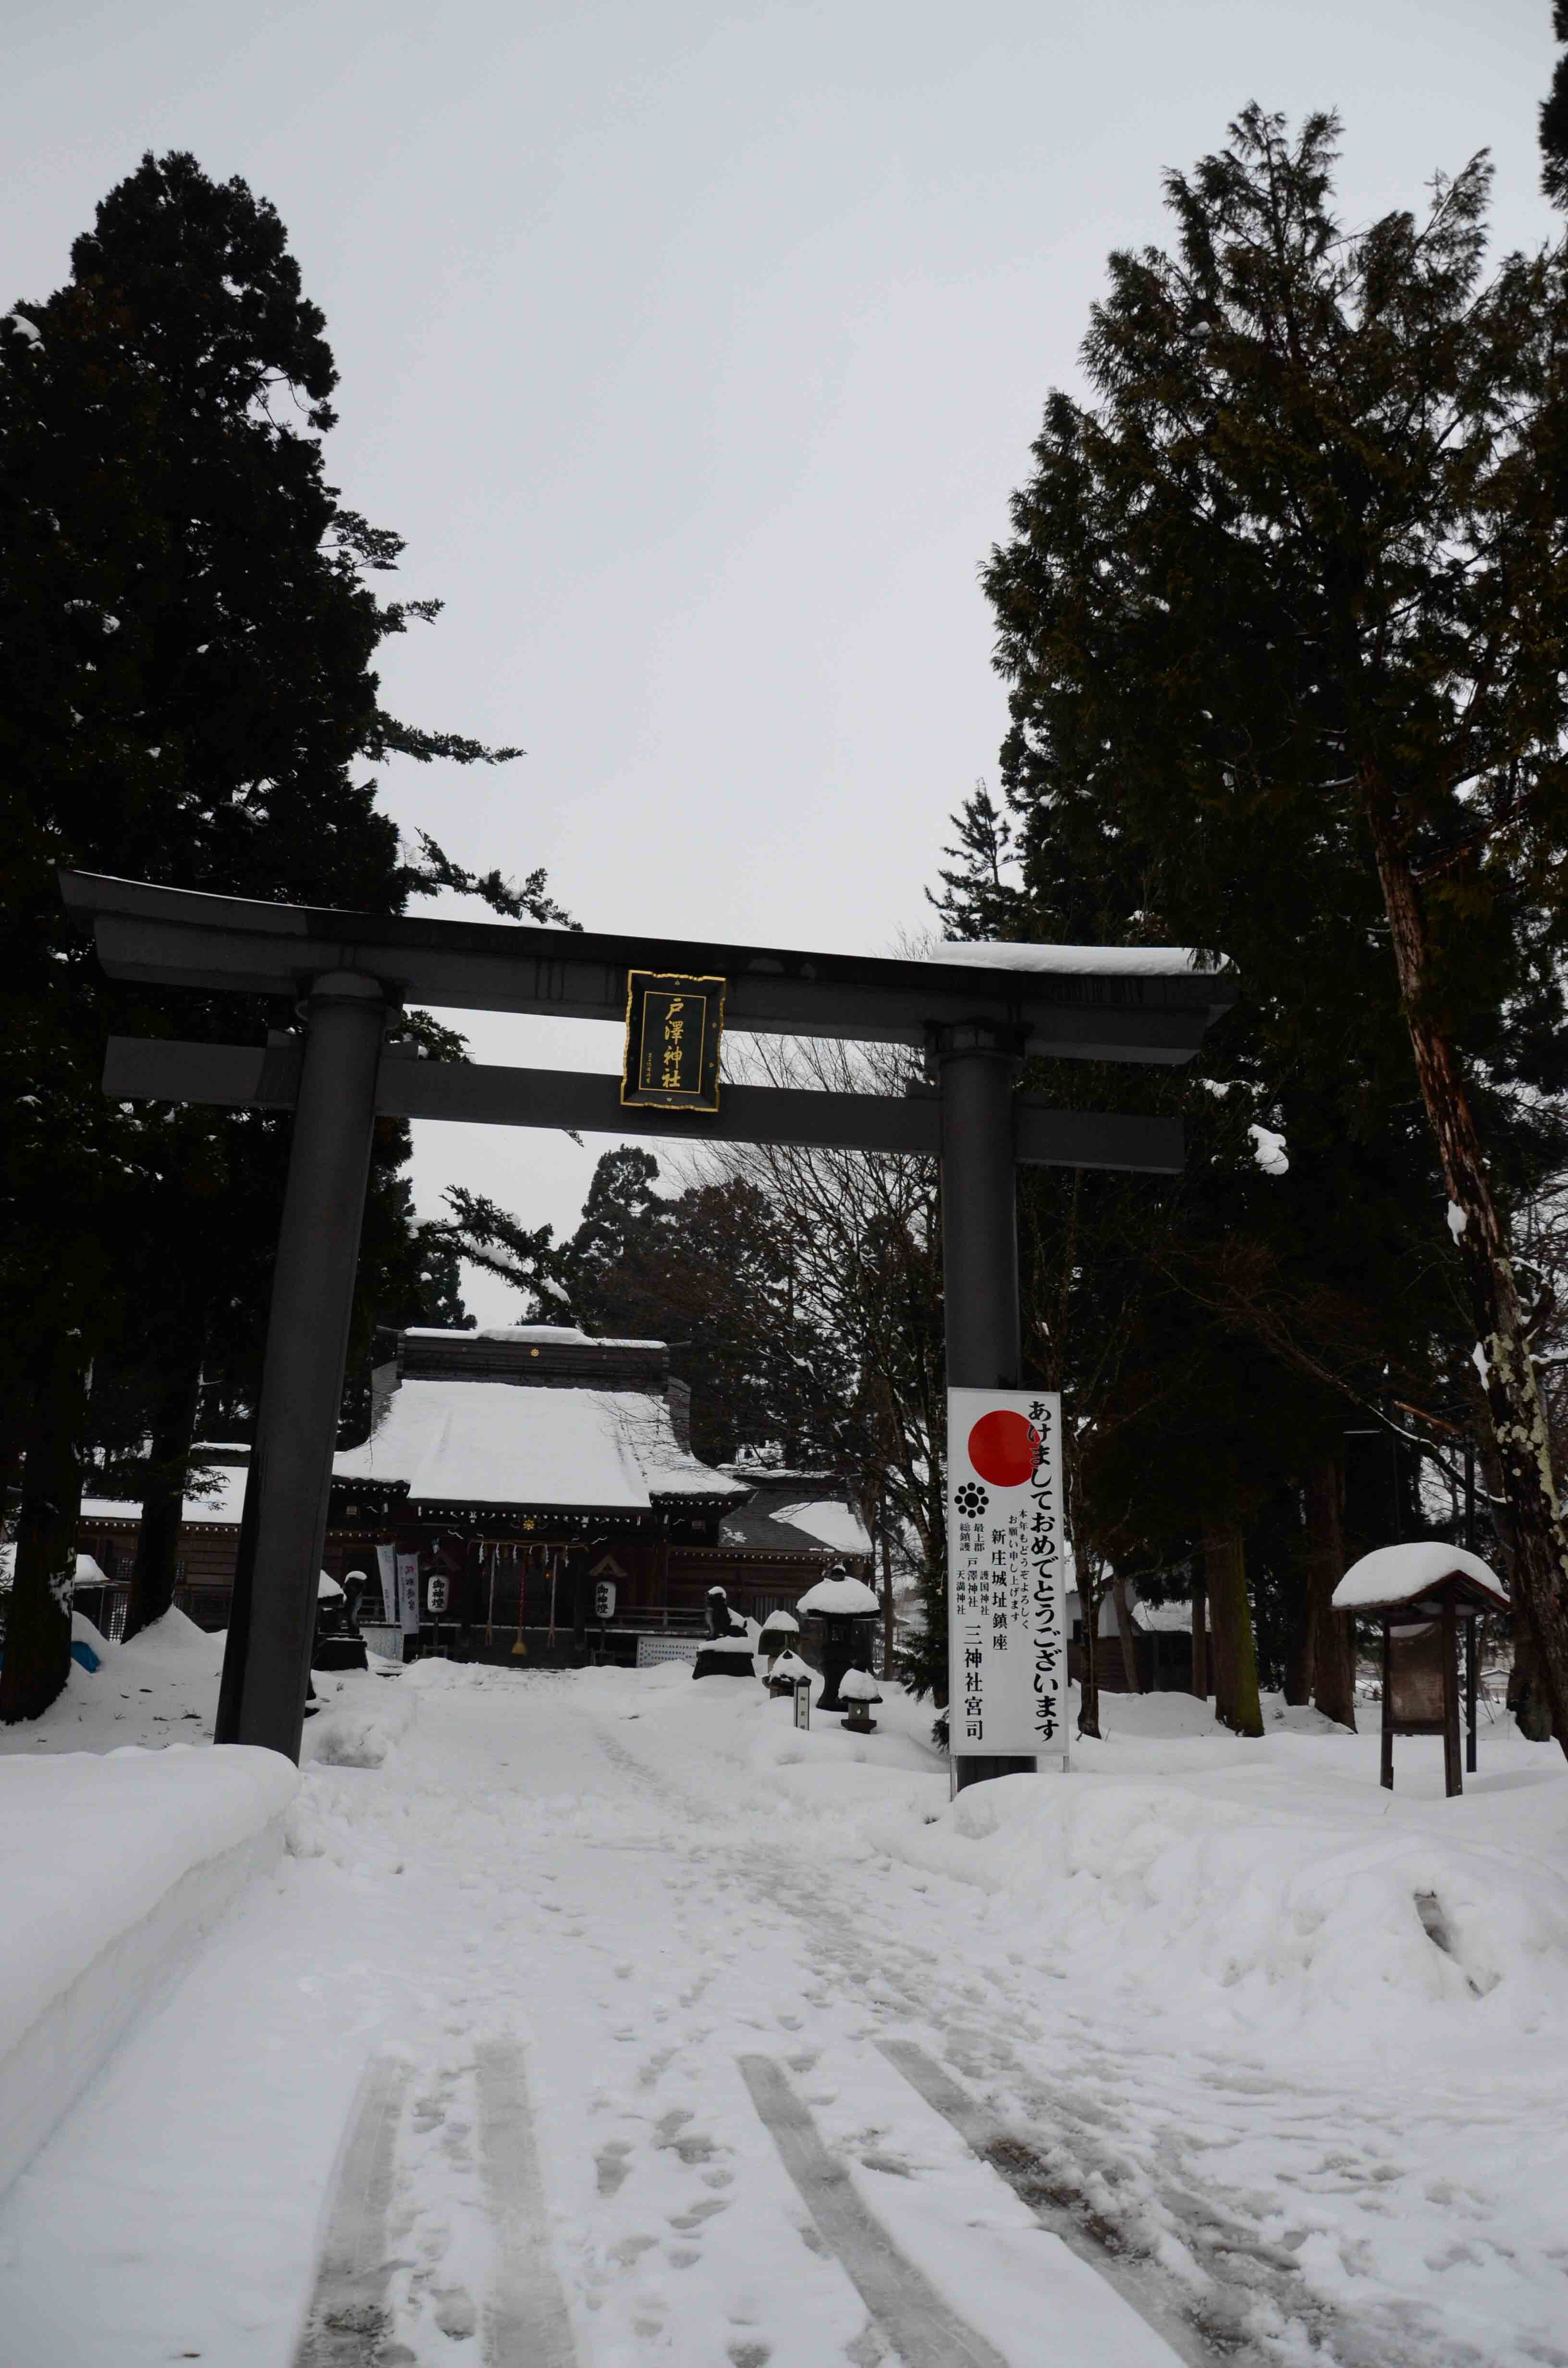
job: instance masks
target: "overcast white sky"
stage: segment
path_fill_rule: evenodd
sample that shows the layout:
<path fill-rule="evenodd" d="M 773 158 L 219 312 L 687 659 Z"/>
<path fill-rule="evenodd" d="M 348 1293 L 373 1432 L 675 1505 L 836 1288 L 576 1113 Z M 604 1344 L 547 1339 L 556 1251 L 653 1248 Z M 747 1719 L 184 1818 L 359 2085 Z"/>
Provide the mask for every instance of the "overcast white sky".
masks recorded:
<path fill-rule="evenodd" d="M 0 0 L 6 248 L 1 302 L 44 295 L 66 276 L 70 240 L 144 148 L 189 147 L 214 176 L 240 173 L 279 207 L 343 372 L 330 472 L 350 504 L 408 539 L 403 589 L 447 598 L 444 619 L 385 652 L 389 701 L 412 720 L 526 744 L 528 756 L 497 773 L 398 766 L 383 783 L 392 810 L 475 865 L 550 866 L 555 892 L 586 927 L 876 951 L 920 925 L 951 809 L 994 761 L 1005 717 L 976 569 L 1006 522 L 1049 385 L 1065 381 L 1111 245 L 1165 237 L 1158 176 L 1217 145 L 1244 102 L 1343 112 L 1342 211 L 1352 221 L 1419 199 L 1430 173 L 1492 148 L 1501 240 L 1535 244 L 1555 222 L 1537 193 L 1536 109 L 1551 73 L 1551 0 L 995 0 L 523 5 L 400 0 L 202 0 L 187 6 Z M 517 1130 L 417 1129 L 415 1180 L 425 1212 L 460 1178 L 537 1222 L 574 1223 L 597 1144 Z M 619 1053 L 608 1029 L 477 1019 L 464 1023 L 480 1057 L 611 1069 Z M 512 1312 L 512 1294 L 481 1281 L 470 1301 L 490 1321 Z"/>

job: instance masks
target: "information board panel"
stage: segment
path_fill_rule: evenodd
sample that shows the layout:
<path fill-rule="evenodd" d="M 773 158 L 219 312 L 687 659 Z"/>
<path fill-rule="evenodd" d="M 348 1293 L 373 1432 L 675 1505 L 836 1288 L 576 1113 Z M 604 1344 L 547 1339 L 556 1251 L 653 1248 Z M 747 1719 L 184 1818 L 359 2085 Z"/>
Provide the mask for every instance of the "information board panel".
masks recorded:
<path fill-rule="evenodd" d="M 949 1748 L 954 1756 L 1027 1756 L 1067 1749 L 1063 1721 L 1066 1662 L 1060 1395 L 1045 1393 L 956 1388 L 949 1390 Z"/>

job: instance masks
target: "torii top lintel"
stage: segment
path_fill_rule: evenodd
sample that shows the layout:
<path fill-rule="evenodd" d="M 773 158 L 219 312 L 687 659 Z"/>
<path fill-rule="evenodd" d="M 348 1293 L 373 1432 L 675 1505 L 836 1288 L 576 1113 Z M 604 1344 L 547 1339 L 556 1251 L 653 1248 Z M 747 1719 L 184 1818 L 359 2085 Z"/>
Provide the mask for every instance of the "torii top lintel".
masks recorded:
<path fill-rule="evenodd" d="M 934 1030 L 979 1020 L 1006 1030 L 1025 1052 L 1083 1059 L 1178 1065 L 1194 1054 L 1208 1027 L 1235 1001 L 1234 980 L 1167 949 L 953 948 L 929 960 L 833 954 L 413 916 L 387 916 L 234 898 L 63 870 L 62 895 L 109 975 L 129 981 L 252 994 L 302 994 L 324 973 L 348 970 L 379 980 L 392 1002 L 624 1021 L 631 969 L 725 978 L 727 1030 L 924 1045 Z"/>

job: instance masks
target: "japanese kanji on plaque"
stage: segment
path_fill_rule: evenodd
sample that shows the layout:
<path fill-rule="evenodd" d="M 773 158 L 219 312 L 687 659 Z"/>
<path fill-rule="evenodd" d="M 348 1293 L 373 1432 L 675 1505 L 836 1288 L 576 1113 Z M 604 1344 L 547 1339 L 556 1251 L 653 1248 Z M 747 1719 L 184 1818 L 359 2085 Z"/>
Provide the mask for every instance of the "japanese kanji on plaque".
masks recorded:
<path fill-rule="evenodd" d="M 952 1755 L 1022 1756 L 1066 1749 L 1063 1713 L 1066 1665 L 1059 1394 L 955 1388 L 949 1391 L 949 1748 Z"/>
<path fill-rule="evenodd" d="M 633 971 L 629 973 L 627 1029 L 620 1098 L 622 1105 L 716 1110 L 719 1107 L 719 1068 L 726 981 L 719 976 L 692 977 Z"/>

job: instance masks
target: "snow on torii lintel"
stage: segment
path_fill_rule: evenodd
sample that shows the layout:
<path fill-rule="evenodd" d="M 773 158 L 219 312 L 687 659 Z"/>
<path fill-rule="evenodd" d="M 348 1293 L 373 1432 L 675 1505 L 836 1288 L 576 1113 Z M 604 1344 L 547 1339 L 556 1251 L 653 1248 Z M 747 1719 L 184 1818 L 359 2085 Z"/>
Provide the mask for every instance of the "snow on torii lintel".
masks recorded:
<path fill-rule="evenodd" d="M 961 941 L 943 943 L 928 956 L 934 962 L 1046 974 L 1165 976 L 1181 973 L 1212 974 L 1228 967 L 1227 958 L 1210 959 L 1193 949 L 1176 947 L 1128 947 Z"/>
<path fill-rule="evenodd" d="M 1367 1610 L 1403 1604 L 1452 1576 L 1463 1576 L 1492 1598 L 1502 1610 L 1510 1606 L 1506 1588 L 1480 1555 L 1441 1541 L 1429 1540 L 1404 1543 L 1377 1549 L 1359 1559 L 1338 1582 L 1332 1600 L 1335 1609 Z"/>
<path fill-rule="evenodd" d="M 459 1336 L 467 1340 L 480 1342 L 554 1345 L 604 1349 L 665 1349 L 667 1343 L 650 1338 L 622 1338 L 591 1335 L 572 1324 L 530 1323 L 518 1325 L 483 1326 Z M 406 1326 L 404 1336 L 409 1338 L 450 1340 L 455 1336 L 452 1326 Z"/>

